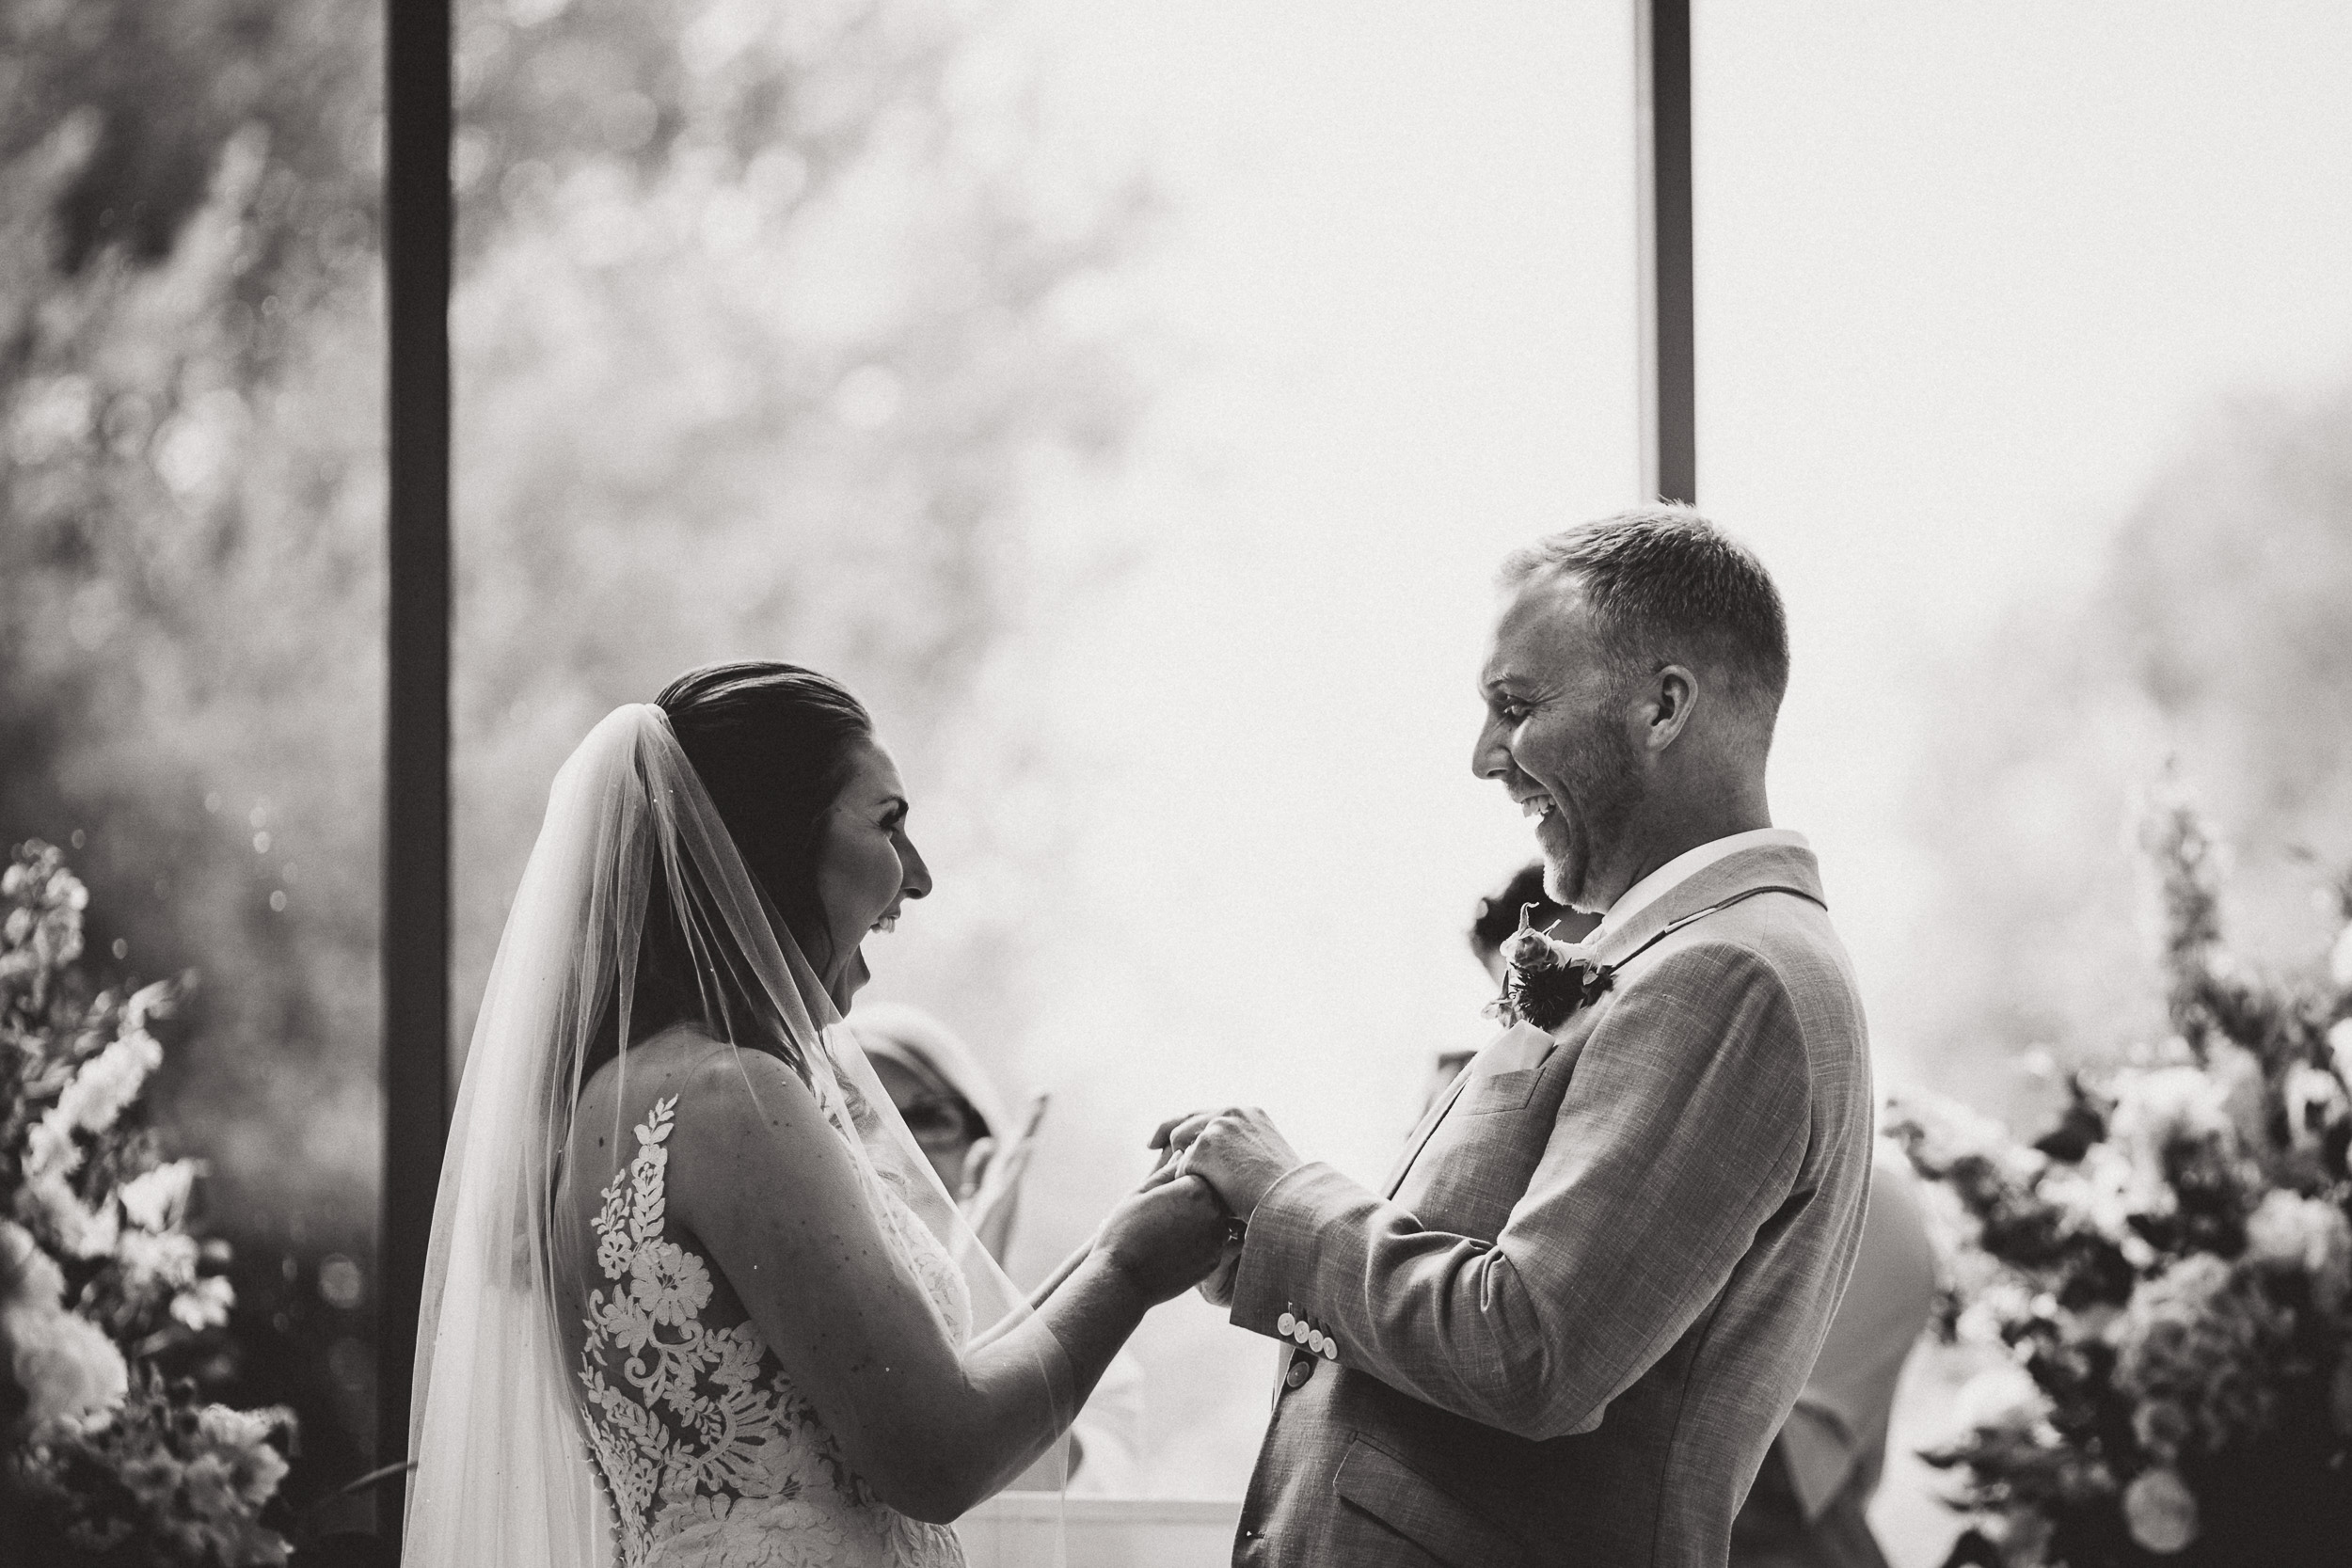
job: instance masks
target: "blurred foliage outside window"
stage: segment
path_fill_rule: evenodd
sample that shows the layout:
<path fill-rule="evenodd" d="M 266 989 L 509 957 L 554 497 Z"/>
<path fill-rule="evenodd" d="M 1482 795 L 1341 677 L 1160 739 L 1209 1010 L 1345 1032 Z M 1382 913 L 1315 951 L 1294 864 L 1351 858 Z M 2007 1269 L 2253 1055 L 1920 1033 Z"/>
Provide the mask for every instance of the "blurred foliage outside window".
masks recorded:
<path fill-rule="evenodd" d="M 944 4 L 509 0 L 458 6 L 457 270 L 456 1038 L 461 1043 L 554 767 L 596 717 L 707 657 L 787 657 L 840 673 L 870 702 L 930 813 L 929 848 L 962 864 L 980 894 L 906 950 L 961 1023 L 1003 1035 L 1023 1009 L 1025 938 L 1052 855 L 1051 783 L 1033 759 L 1015 659 L 1067 587 L 1025 555 L 1024 499 L 1108 460 L 1132 419 L 1136 391 L 1072 302 L 1131 245 L 1146 204 L 1136 187 L 1066 189 L 1030 178 L 1022 78 L 987 46 L 987 17 Z M 93 892 L 92 955 L 153 974 L 192 966 L 204 980 L 156 1087 L 168 1143 L 209 1163 L 207 1227 L 234 1243 L 238 1311 L 223 1397 L 296 1407 L 305 1448 L 285 1490 L 296 1505 L 365 1468 L 372 1421 L 383 515 L 379 15 L 368 0 L 13 0 L 0 18 L 0 837 L 71 840 Z"/>
<path fill-rule="evenodd" d="M 2062 1108 L 2066 1067 L 2116 1065 L 2134 1043 L 2163 1035 L 2162 915 L 2136 883 L 2136 803 L 2151 781 L 2173 767 L 2207 814 L 2227 863 L 2232 927 L 2276 969 L 2298 968 L 2326 946 L 2338 920 L 2328 876 L 2352 859 L 2352 386 L 2324 395 L 2251 397 L 2218 405 L 2118 528 L 2100 578 L 2087 598 L 2024 604 L 1923 699 L 1940 718 L 1916 792 L 1915 837 L 1934 876 L 1934 917 L 1912 944 L 1937 1006 L 1910 1049 L 1922 1075 L 2025 1127 Z M 1988 1053 L 2026 1068 L 2005 1091 L 1985 1087 Z"/>

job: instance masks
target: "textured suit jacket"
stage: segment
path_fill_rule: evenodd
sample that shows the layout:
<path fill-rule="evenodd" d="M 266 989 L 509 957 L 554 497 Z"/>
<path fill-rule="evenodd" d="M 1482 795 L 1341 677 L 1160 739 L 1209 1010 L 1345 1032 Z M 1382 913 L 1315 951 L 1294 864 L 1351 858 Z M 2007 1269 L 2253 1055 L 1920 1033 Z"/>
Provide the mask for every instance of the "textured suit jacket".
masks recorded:
<path fill-rule="evenodd" d="M 1707 867 L 1603 937 L 1596 956 L 1622 965 L 1609 992 L 1550 1034 L 1515 1027 L 1483 1049 L 1422 1121 L 1382 1196 L 1314 1163 L 1283 1176 L 1252 1214 L 1234 1282 L 1233 1323 L 1312 1343 L 1293 1346 L 1235 1541 L 1236 1568 L 1722 1566 L 1733 1517 L 1807 1377 L 1852 1262 L 1870 1170 L 1871 1096 L 1864 1023 L 1849 960 L 1828 923 L 1812 854 L 1778 845 L 1740 850 Z"/>

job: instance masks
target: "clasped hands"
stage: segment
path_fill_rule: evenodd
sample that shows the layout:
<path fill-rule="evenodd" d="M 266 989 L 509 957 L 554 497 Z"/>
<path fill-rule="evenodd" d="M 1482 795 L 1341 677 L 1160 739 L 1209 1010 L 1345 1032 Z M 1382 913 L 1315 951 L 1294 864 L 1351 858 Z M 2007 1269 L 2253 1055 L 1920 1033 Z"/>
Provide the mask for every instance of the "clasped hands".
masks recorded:
<path fill-rule="evenodd" d="M 1227 1305 L 1242 1251 L 1242 1230 L 1263 1197 L 1280 1178 L 1303 1163 L 1263 1109 L 1230 1107 L 1175 1117 L 1160 1125 L 1148 1143 L 1162 1155 L 1135 1196 L 1122 1202 L 1106 1221 L 1100 1241 L 1159 1300 L 1196 1283 L 1214 1304 Z"/>
<path fill-rule="evenodd" d="M 1146 1188 L 1188 1175 L 1204 1179 L 1236 1219 L 1245 1225 L 1264 1195 L 1280 1178 L 1303 1163 L 1265 1112 L 1257 1108 L 1232 1107 L 1216 1111 L 1195 1113 L 1161 1123 L 1147 1146 L 1163 1150 L 1162 1160 L 1146 1181 Z"/>

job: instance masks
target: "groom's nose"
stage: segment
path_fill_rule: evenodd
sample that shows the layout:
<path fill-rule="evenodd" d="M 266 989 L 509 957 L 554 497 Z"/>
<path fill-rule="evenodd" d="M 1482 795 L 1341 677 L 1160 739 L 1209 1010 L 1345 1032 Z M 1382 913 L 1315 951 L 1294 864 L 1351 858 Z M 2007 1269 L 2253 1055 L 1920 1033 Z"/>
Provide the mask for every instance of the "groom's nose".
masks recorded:
<path fill-rule="evenodd" d="M 1485 779 L 1501 778 L 1513 764 L 1507 743 L 1507 731 L 1498 717 L 1489 714 L 1482 725 L 1474 747 L 1471 764 L 1474 776 Z"/>

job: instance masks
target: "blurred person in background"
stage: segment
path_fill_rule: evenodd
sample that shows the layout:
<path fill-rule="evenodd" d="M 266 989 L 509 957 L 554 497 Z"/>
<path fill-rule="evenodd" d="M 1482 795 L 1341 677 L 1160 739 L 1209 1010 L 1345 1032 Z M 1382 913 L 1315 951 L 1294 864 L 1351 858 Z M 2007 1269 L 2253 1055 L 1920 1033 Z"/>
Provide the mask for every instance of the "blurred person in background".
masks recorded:
<path fill-rule="evenodd" d="M 1020 1183 L 1044 1107 L 1044 1096 L 1033 1098 L 1017 1129 L 1002 1096 L 963 1040 L 936 1017 L 912 1006 L 883 1003 L 862 1006 L 849 1022 L 892 1101 L 944 1186 L 964 1210 L 967 1221 L 993 1257 L 1003 1262 L 1017 1212 Z"/>
<path fill-rule="evenodd" d="M 955 1195 L 975 1234 L 1001 1266 L 1008 1255 L 1023 1181 L 1047 1101 L 1041 1093 L 1032 1099 L 1016 1125 L 999 1090 L 970 1048 L 946 1023 L 919 1008 L 902 1004 L 876 1003 L 860 1006 L 849 1022 L 892 1101 L 947 1191 Z M 1141 1491 L 1141 1436 L 1144 1418 L 1142 1368 L 1124 1348 L 1111 1361 L 1069 1433 L 1067 1489 L 1077 1496 L 1134 1496 Z M 1052 1478 L 1035 1470 L 1013 1484 L 1015 1491 L 1054 1484 Z"/>
<path fill-rule="evenodd" d="M 1810 1377 L 1776 1439 L 1734 1525 L 1729 1561 L 1733 1568 L 1888 1568 L 1886 1560 L 1867 1523 L 1866 1513 L 1883 1474 L 1890 1416 L 1900 1371 L 1930 1318 L 1935 1288 L 1935 1264 L 1909 1161 L 1883 1138 L 1878 1142 L 1854 1269 Z"/>

